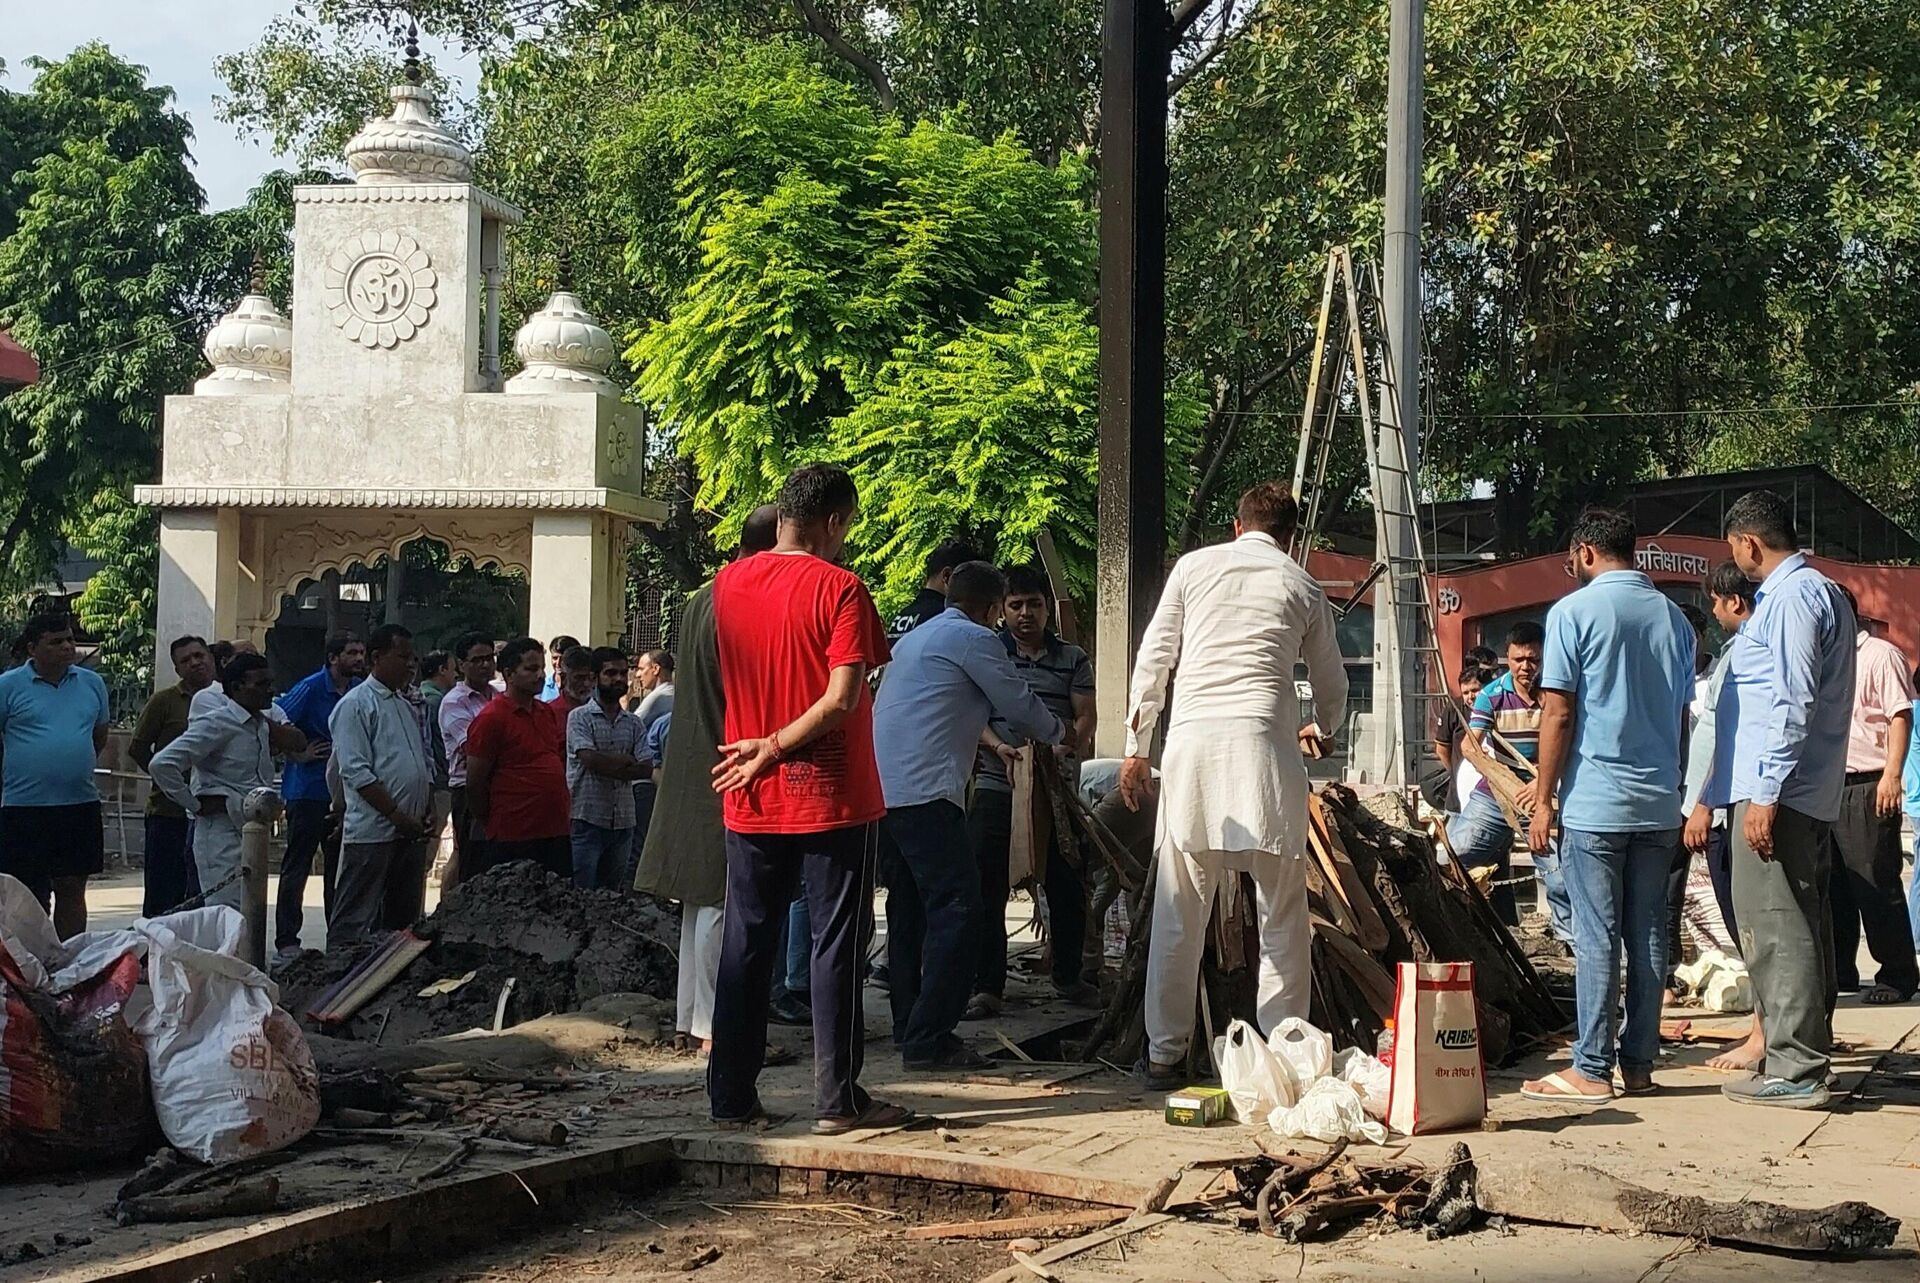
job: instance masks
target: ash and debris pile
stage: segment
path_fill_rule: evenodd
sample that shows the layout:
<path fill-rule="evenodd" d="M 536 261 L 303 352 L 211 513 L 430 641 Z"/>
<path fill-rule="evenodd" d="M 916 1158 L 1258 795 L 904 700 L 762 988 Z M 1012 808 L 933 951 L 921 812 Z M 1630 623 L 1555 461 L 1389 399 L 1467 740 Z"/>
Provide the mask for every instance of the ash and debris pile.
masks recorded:
<path fill-rule="evenodd" d="M 493 1026 L 503 990 L 511 979 L 502 1028 L 551 1013 L 573 1012 L 608 994 L 639 993 L 671 1001 L 676 991 L 679 918 L 676 910 L 653 898 L 602 890 L 582 891 L 528 861 L 494 867 L 447 892 L 434 912 L 415 924 L 413 931 L 430 942 L 426 950 L 347 1021 L 325 1028 L 331 1036 L 393 1045 Z M 277 974 L 283 1007 L 298 1014 L 345 976 L 363 954 L 309 952 Z"/>

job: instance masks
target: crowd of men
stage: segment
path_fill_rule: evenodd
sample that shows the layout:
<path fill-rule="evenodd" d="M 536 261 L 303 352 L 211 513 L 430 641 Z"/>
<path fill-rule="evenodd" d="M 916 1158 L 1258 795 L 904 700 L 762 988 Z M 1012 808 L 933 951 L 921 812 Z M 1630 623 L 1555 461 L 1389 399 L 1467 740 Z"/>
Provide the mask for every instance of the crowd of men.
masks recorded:
<path fill-rule="evenodd" d="M 1051 627 L 1052 587 L 1035 569 L 992 565 L 960 541 L 935 552 L 920 596 L 887 628 L 860 578 L 838 563 L 860 501 L 846 471 L 803 466 L 744 524 L 735 558 L 686 603 L 675 656 L 471 634 L 420 658 L 403 626 L 328 638 L 324 665 L 274 700 L 267 661 L 249 647 L 182 636 L 170 647 L 178 682 L 152 697 L 135 727 L 131 752 L 156 784 L 147 825 L 147 912 L 192 900 L 239 903 L 241 829 L 249 796 L 280 781 L 288 832 L 272 945 L 283 960 L 301 948 L 305 886 L 319 868 L 331 950 L 418 917 L 439 835 L 451 837 L 443 889 L 505 861 L 528 860 L 585 888 L 636 888 L 682 905 L 678 1043 L 707 1053 L 712 1118 L 734 1128 L 766 1117 L 756 1088 L 772 1019 L 812 1026 L 819 1134 L 895 1124 L 909 1115 L 862 1089 L 865 985 L 888 988 L 895 1047 L 908 1070 L 958 1070 L 983 1063 L 957 1031 L 1005 1002 L 1009 881 L 1021 789 L 1042 778 L 1158 814 L 1142 1079 L 1157 1089 L 1181 1084 L 1209 915 L 1222 879 L 1250 875 L 1259 921 L 1257 1016 L 1263 1029 L 1309 1012 L 1311 934 L 1303 869 L 1308 755 L 1341 719 L 1348 686 L 1326 595 L 1287 551 L 1299 513 L 1285 486 L 1262 483 L 1240 497 L 1232 541 L 1186 554 L 1173 566 L 1134 665 L 1122 759 L 1091 761 L 1096 706 L 1089 657 Z M 1539 624 L 1515 626 L 1503 657 L 1473 652 L 1459 680 L 1472 712 L 1438 728 L 1453 849 L 1465 863 L 1501 865 L 1524 837 L 1577 970 L 1577 1027 L 1572 1068 L 1525 1084 L 1528 1097 L 1581 1104 L 1649 1090 L 1689 853 L 1702 854 L 1758 995 L 1754 1038 L 1723 1066 L 1749 1071 L 1724 1089 L 1737 1102 L 1804 1108 L 1825 1104 L 1833 1006 L 1862 925 L 1880 971 L 1867 1001 L 1906 1001 L 1920 984 L 1901 878 L 1899 815 L 1913 719 L 1908 661 L 1860 625 L 1853 600 L 1801 555 L 1787 505 L 1761 491 L 1728 510 L 1729 559 L 1704 584 L 1729 644 L 1708 664 L 1703 629 L 1634 566 L 1635 530 L 1621 513 L 1591 509 L 1574 526 L 1566 570 L 1580 585 Z M 85 877 L 100 870 L 101 823 L 92 772 L 109 716 L 101 679 L 75 665 L 71 625 L 48 616 L 26 626 L 27 663 L 0 676 L 0 864 L 49 902 L 64 933 L 85 927 Z M 1084 959 L 1104 892 L 1063 859 L 1041 872 L 1056 995 L 1095 1003 Z M 1485 777 L 1523 763 L 1533 780 L 1517 834 Z M 868 968 L 876 876 L 887 886 L 887 964 Z M 1305 667 L 1314 716 L 1303 728 L 1296 672 Z"/>
<path fill-rule="evenodd" d="M 1470 654 L 1458 680 L 1469 718 L 1443 716 L 1437 729 L 1452 850 L 1468 866 L 1494 865 L 1504 888 L 1514 833 L 1485 776 L 1516 767 L 1533 779 L 1520 808 L 1552 932 L 1570 947 L 1575 965 L 1577 1021 L 1572 1068 L 1524 1084 L 1526 1097 L 1579 1105 L 1653 1091 L 1663 999 L 1671 996 L 1690 861 L 1705 862 L 1718 913 L 1751 975 L 1757 1013 L 1747 1042 L 1709 1063 L 1740 1075 L 1721 1090 L 1735 1102 L 1801 1109 L 1826 1106 L 1837 995 L 1862 988 L 1854 961 L 1862 932 L 1880 971 L 1861 999 L 1869 1005 L 1908 1001 L 1920 987 L 1920 894 L 1903 901 L 1901 812 L 1920 813 L 1920 764 L 1911 755 L 1915 674 L 1894 645 L 1872 634 L 1851 592 L 1819 572 L 1801 551 L 1789 504 L 1767 491 L 1737 500 L 1724 521 L 1730 559 L 1712 568 L 1701 587 L 1727 640 L 1716 658 L 1705 652 L 1706 616 L 1675 605 L 1635 565 L 1635 530 L 1622 513 L 1592 508 L 1573 528 L 1567 570 L 1580 587 L 1553 607 L 1544 626 L 1522 622 L 1509 632 L 1503 671 L 1490 653 Z M 1515 910 L 1509 891 L 1495 898 L 1510 922 Z"/>

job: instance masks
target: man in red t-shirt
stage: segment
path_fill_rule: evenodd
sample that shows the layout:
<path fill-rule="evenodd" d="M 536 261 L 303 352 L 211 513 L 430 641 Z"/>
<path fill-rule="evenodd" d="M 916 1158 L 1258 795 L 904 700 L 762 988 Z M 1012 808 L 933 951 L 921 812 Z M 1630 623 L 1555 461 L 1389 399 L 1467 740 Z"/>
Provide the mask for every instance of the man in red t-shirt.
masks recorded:
<path fill-rule="evenodd" d="M 764 1116 L 755 1086 L 765 1053 L 770 979 L 788 906 L 803 882 L 811 920 L 811 986 L 817 1102 L 814 1132 L 827 1135 L 906 1122 L 909 1111 L 871 1099 L 858 1083 L 865 1039 L 859 966 L 866 922 L 872 908 L 870 853 L 885 808 L 872 747 L 872 706 L 865 675 L 890 657 L 883 625 L 859 577 L 835 565 L 857 511 L 857 493 L 846 471 L 818 463 L 794 471 L 780 490 L 777 544 L 772 551 L 733 562 L 717 574 L 712 595 L 725 713 L 721 760 L 713 771 L 715 789 L 723 794 L 727 853 L 727 887 L 707 1086 L 712 1117 L 722 1124 L 746 1124 Z"/>
<path fill-rule="evenodd" d="M 546 678 L 544 649 L 530 637 L 507 642 L 500 652 L 499 667 L 507 687 L 474 717 L 465 744 L 469 814 L 475 838 L 482 839 L 479 854 L 463 856 L 462 881 L 490 866 L 528 858 L 559 877 L 571 879 L 570 796 L 566 780 L 564 718 L 554 705 L 538 698 Z"/>

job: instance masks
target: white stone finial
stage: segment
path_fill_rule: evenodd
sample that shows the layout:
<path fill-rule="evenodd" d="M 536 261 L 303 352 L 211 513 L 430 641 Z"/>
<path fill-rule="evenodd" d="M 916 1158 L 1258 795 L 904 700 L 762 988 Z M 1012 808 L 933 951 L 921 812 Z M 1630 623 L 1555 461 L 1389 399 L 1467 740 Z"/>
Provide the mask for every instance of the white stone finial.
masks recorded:
<path fill-rule="evenodd" d="M 389 90 L 394 106 L 392 116 L 371 121 L 345 145 L 344 156 L 360 185 L 420 183 L 467 183 L 472 177 L 471 155 L 465 146 L 434 117 L 434 92 L 419 83 L 405 83 Z"/>
<path fill-rule="evenodd" d="M 525 367 L 505 383 L 506 393 L 573 392 L 588 391 L 617 398 L 620 388 L 605 374 L 616 356 L 612 339 L 570 290 L 556 289 L 542 309 L 532 315 L 516 334 L 513 348 Z"/>
<path fill-rule="evenodd" d="M 257 271 L 249 292 L 210 329 L 202 348 L 214 369 L 195 384 L 196 395 L 243 395 L 261 393 L 285 393 L 290 391 L 293 346 L 291 325 L 266 296 Z"/>

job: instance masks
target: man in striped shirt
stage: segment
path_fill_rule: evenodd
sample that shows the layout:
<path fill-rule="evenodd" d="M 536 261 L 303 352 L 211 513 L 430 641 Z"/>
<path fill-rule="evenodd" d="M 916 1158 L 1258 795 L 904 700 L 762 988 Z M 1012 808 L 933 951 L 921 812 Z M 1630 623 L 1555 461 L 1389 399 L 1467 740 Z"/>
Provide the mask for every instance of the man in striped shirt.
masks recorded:
<path fill-rule="evenodd" d="M 1488 756 L 1512 769 L 1515 754 L 1530 764 L 1537 760 L 1541 715 L 1539 686 L 1544 638 L 1543 626 L 1533 621 L 1520 621 L 1509 630 L 1505 653 L 1508 670 L 1484 687 L 1474 701 L 1462 750 L 1477 767 Z M 1448 826 L 1448 839 L 1457 857 L 1467 869 L 1493 864 L 1497 869 L 1491 900 L 1501 919 L 1511 925 L 1518 923 L 1518 907 L 1512 890 L 1510 852 L 1515 837 L 1485 777 L 1467 799 L 1459 818 Z M 1570 907 L 1558 878 L 1557 853 L 1538 856 L 1535 865 L 1547 894 L 1553 933 L 1570 944 L 1572 937 Z"/>

